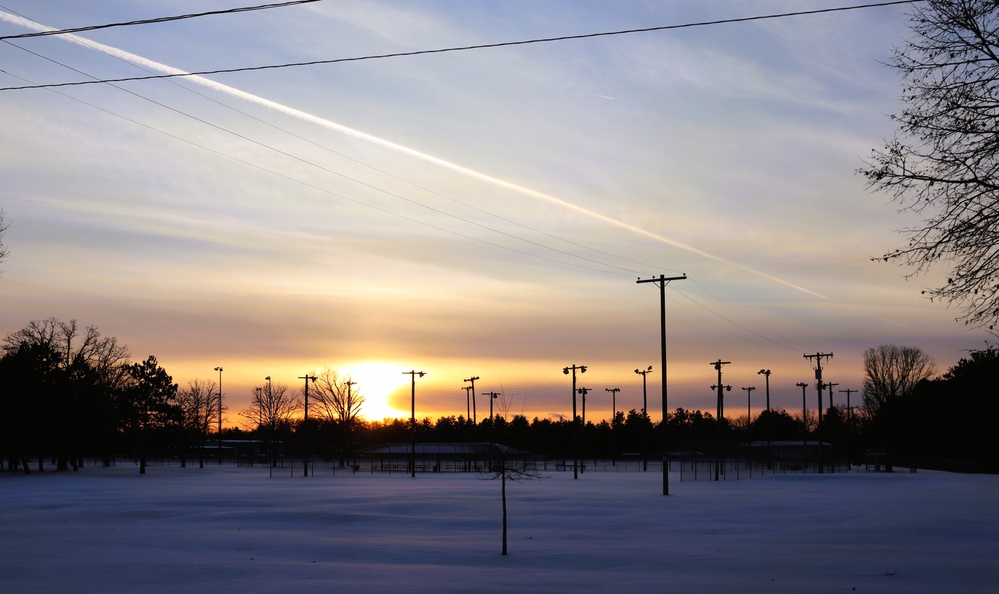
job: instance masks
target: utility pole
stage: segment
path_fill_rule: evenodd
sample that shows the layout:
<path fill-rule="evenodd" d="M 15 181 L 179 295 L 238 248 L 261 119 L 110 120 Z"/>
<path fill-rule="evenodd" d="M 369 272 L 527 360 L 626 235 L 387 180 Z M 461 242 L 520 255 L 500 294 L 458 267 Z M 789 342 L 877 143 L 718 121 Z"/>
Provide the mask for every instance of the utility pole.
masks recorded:
<path fill-rule="evenodd" d="M 308 417 L 308 405 L 309 401 L 308 394 L 309 381 L 315 382 L 317 376 L 308 374 L 305 376 L 300 376 L 297 378 L 305 380 L 304 395 L 304 416 L 302 424 L 305 444 L 304 450 L 303 467 L 304 472 L 303 476 L 308 478 L 308 461 L 310 453 L 309 448 Z"/>
<path fill-rule="evenodd" d="M 716 456 L 715 479 L 716 481 L 720 480 L 720 474 L 722 458 L 722 449 L 721 428 L 724 411 L 723 404 L 723 390 L 731 391 L 731 385 L 722 385 L 722 366 L 731 363 L 719 360 L 715 362 L 709 363 L 717 370 L 717 384 L 712 386 L 712 389 L 717 391 L 717 407 L 716 430 L 716 444 L 717 452 Z"/>
<path fill-rule="evenodd" d="M 767 432 L 768 456 L 768 467 L 771 467 L 772 463 L 771 421 L 770 396 L 769 383 L 769 379 L 771 372 L 769 369 L 761 369 L 758 373 L 758 375 L 764 375 L 766 384 L 765 388 L 766 400 L 767 424 L 766 422 Z"/>
<path fill-rule="evenodd" d="M 802 412 L 803 416 L 802 420 L 803 430 L 803 453 L 802 455 L 804 468 L 807 468 L 807 440 L 808 442 L 807 417 L 806 391 L 808 384 L 804 382 L 799 382 L 795 384 L 802 389 Z"/>
<path fill-rule="evenodd" d="M 490 461 L 490 470 L 492 468 L 494 441 L 494 425 L 493 404 L 493 400 L 497 398 L 501 394 L 494 392 L 485 392 L 485 393 L 480 394 L 489 398 L 490 409 L 489 428 L 489 434 L 490 446 L 489 451 Z"/>
<path fill-rule="evenodd" d="M 751 425 L 751 392 L 757 388 L 752 386 L 750 387 L 742 387 L 741 389 L 747 392 L 747 444 L 750 440 L 749 437 Z"/>
<path fill-rule="evenodd" d="M 848 414 L 848 426 L 852 426 L 852 408 L 850 405 L 850 395 L 859 391 L 855 389 L 844 389 L 838 391 L 841 393 L 846 393 Z"/>
<path fill-rule="evenodd" d="M 829 390 L 829 408 L 835 408 L 833 400 L 833 388 L 841 384 L 837 383 L 826 382 L 826 386 Z"/>
<path fill-rule="evenodd" d="M 580 472 L 585 472 L 585 440 L 586 422 L 585 418 L 586 406 L 586 396 L 590 389 L 585 387 L 581 387 L 576 391 L 581 395 L 582 411 L 580 439 L 580 455 L 579 455 L 581 464 L 580 468 Z"/>
<path fill-rule="evenodd" d="M 474 386 L 463 386 L 463 388 L 466 392 L 466 415 L 465 419 L 466 423 L 472 420 L 471 415 L 471 397 L 470 393 Z"/>
<path fill-rule="evenodd" d="M 616 394 L 620 392 L 620 388 L 605 388 L 605 391 L 612 393 L 612 417 L 610 427 L 611 427 L 612 447 L 612 466 L 616 466 L 616 433 L 615 429 L 616 419 Z"/>
<path fill-rule="evenodd" d="M 643 471 L 648 471 L 648 429 L 649 423 L 647 407 L 647 374 L 652 372 L 653 368 L 650 364 L 646 370 L 635 369 L 635 373 L 643 376 L 643 405 L 642 409 L 643 421 Z"/>
<path fill-rule="evenodd" d="M 847 411 L 847 440 L 848 464 L 852 464 L 853 427 L 853 408 L 850 404 L 850 397 L 851 393 L 855 393 L 859 390 L 851 389 L 840 390 L 841 393 L 846 393 Z"/>
<path fill-rule="evenodd" d="M 463 382 L 471 382 L 472 408 L 472 415 L 473 425 L 477 425 L 477 421 L 476 406 L 475 397 L 474 382 L 480 378 L 477 376 L 473 376 L 467 379 L 463 379 Z"/>
<path fill-rule="evenodd" d="M 833 357 L 833 353 L 824 353 L 818 352 L 815 354 L 804 354 L 803 357 L 810 360 L 814 360 L 815 377 L 817 381 L 818 405 L 818 419 L 817 436 L 819 456 L 819 473 L 823 473 L 822 420 L 823 410 L 822 393 L 824 386 L 822 378 L 822 358 L 828 359 Z"/>
<path fill-rule="evenodd" d="M 660 288 L 661 337 L 661 364 L 663 377 L 661 390 L 662 394 L 662 422 L 663 444 L 663 456 L 662 460 L 663 468 L 663 495 L 669 495 L 668 481 L 669 459 L 668 451 L 667 424 L 668 407 L 667 402 L 667 369 L 666 314 L 665 289 L 669 282 L 675 280 L 686 280 L 688 276 L 684 275 L 673 277 L 666 277 L 660 273 L 659 278 L 643 279 L 636 280 L 638 284 L 653 282 Z"/>
<path fill-rule="evenodd" d="M 401 373 L 411 375 L 411 452 L 410 461 L 411 477 L 415 478 L 416 458 L 416 430 L 415 407 L 415 380 L 417 376 L 422 377 L 427 374 L 421 370 L 420 372 L 414 371 L 403 372 Z"/>
<path fill-rule="evenodd" d="M 576 371 L 579 370 L 581 374 L 586 372 L 586 365 L 574 365 L 563 368 L 563 373 L 567 375 L 571 372 L 572 376 L 572 413 L 573 433 L 572 437 L 573 441 L 573 464 L 574 480 L 578 480 L 579 450 L 579 425 L 577 415 L 576 384 Z"/>
<path fill-rule="evenodd" d="M 352 443 L 352 439 L 355 416 L 357 416 L 353 413 L 352 386 L 357 383 L 349 379 L 343 383 L 347 386 L 347 407 L 345 407 L 346 418 L 345 420 L 347 427 L 348 439 L 348 443 Z M 349 453 L 353 453 L 353 446 L 346 452 Z M 354 463 L 352 459 L 350 463 Z"/>
<path fill-rule="evenodd" d="M 217 448 L 218 460 L 218 464 L 222 466 L 222 408 L 223 410 L 222 401 L 222 378 L 223 366 L 218 366 L 213 369 L 219 372 L 218 412 Z"/>

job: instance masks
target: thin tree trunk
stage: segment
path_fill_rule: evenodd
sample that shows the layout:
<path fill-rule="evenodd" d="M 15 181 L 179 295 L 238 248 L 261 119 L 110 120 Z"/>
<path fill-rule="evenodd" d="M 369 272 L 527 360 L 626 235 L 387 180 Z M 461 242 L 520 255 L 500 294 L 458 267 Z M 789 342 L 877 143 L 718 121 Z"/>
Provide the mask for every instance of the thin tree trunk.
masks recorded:
<path fill-rule="evenodd" d="M 507 510 L 506 487 L 506 470 L 504 466 L 502 469 L 501 485 L 502 499 L 502 555 L 507 555 Z"/>

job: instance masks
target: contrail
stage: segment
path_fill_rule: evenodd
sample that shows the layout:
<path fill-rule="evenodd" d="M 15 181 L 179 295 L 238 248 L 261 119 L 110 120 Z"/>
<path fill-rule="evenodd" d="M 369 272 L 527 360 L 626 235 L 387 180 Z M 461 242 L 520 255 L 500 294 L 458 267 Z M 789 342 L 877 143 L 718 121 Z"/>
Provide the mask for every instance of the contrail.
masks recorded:
<path fill-rule="evenodd" d="M 546 202 L 606 224 L 661 243 L 696 254 L 712 261 L 739 268 L 753 274 L 820 299 L 827 299 L 825 296 L 785 280 L 636 226 L 582 207 L 554 196 L 488 175 L 444 160 L 311 114 L 200 76 L 190 76 L 186 79 L 206 87 L 358 139 L 425 161 L 467 177 L 541 201 Z M 148 69 L 168 74 L 186 74 L 185 71 L 103 44 L 86 39 L 73 34 L 66 34 L 59 37 Z M 0 19 L 37 31 L 46 31 L 55 29 L 16 15 L 0 11 Z"/>

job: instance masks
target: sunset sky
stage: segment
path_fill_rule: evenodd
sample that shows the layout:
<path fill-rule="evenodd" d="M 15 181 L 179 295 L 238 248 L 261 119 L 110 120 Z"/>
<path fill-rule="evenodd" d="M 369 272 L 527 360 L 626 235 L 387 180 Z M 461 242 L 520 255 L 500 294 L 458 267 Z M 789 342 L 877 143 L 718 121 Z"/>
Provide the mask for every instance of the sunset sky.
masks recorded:
<path fill-rule="evenodd" d="M 771 405 L 801 411 L 800 381 L 815 382 L 806 353 L 833 353 L 825 377 L 841 390 L 861 388 L 863 350 L 886 342 L 919 346 L 944 370 L 991 336 L 953 321 L 961 311 L 928 301 L 919 291 L 940 282 L 945 268 L 906 281 L 907 268 L 870 260 L 906 241 L 895 231 L 917 220 L 866 187 L 856 170 L 895 130 L 888 116 L 898 110 L 899 78 L 885 63 L 907 33 L 906 7 L 893 6 L 563 41 L 174 79 L 0 91 L 0 203 L 10 224 L 0 289 L 0 333 L 16 331 L 35 318 L 75 319 L 118 338 L 138 361 L 153 353 L 181 387 L 194 379 L 219 380 L 213 367 L 222 366 L 227 425 L 238 425 L 253 389 L 267 377 L 298 390 L 301 376 L 330 367 L 352 376 L 367 401 L 362 413 L 369 418 L 410 415 L 410 371 L 425 371 L 416 388 L 417 417 L 466 414 L 465 378 L 477 375 L 476 392 L 502 391 L 498 411 L 535 417 L 571 415 L 570 364 L 586 364 L 587 420 L 610 417 L 612 387 L 620 410 L 642 408 L 642 378 L 632 370 L 650 366 L 649 414 L 660 415 L 659 291 L 640 277 L 689 275 L 667 287 L 669 406 L 714 411 L 715 359 L 723 359 L 729 418 L 745 415 L 748 385 L 755 415 L 764 404 L 763 368 L 771 369 Z M 4 40 L 0 47 L 0 87 L 329 60 L 742 18 L 855 4 L 838 0 L 740 0 L 421 2 L 328 0 L 290 7 L 56 36 Z M 0 35 L 67 28 L 262 4 L 244 1 L 7 0 L 0 5 Z M 478 418 L 488 415 L 488 398 L 478 396 Z"/>

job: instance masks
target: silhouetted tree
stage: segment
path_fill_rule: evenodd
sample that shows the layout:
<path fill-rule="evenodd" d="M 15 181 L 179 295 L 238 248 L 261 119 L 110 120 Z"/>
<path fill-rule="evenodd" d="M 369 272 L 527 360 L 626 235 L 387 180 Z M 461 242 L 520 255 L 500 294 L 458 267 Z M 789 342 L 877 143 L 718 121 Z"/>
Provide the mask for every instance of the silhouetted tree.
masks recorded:
<path fill-rule="evenodd" d="M 902 418 L 898 447 L 907 455 L 927 459 L 969 460 L 977 463 L 978 469 L 989 472 L 999 471 L 999 447 L 992 436 L 999 413 L 999 401 L 996 397 L 996 379 L 999 375 L 999 352 L 993 346 L 983 350 L 975 351 L 952 367 L 939 379 L 919 383 L 899 414 Z"/>
<path fill-rule="evenodd" d="M 506 485 L 507 481 L 518 482 L 547 478 L 523 459 L 514 459 L 500 453 L 493 461 L 490 471 L 482 476 L 490 480 L 500 480 L 501 484 L 502 518 L 502 555 L 508 555 L 508 515 Z"/>
<path fill-rule="evenodd" d="M 896 444 L 900 427 L 901 413 L 906 398 L 910 397 L 916 384 L 930 377 L 935 371 L 935 365 L 931 357 L 918 348 L 895 345 L 882 345 L 865 350 L 864 357 L 863 403 L 871 419 L 871 428 L 883 446 L 889 451 L 888 470 L 892 469 L 891 450 Z"/>
<path fill-rule="evenodd" d="M 128 384 L 124 391 L 129 413 L 128 425 L 136 436 L 139 459 L 139 473 L 145 475 L 150 442 L 155 435 L 170 427 L 180 425 L 180 411 L 176 403 L 178 386 L 172 382 L 172 377 L 159 365 L 155 356 L 150 355 L 145 361 L 127 366 Z"/>
<path fill-rule="evenodd" d="M 885 261 L 897 260 L 916 267 L 918 273 L 939 262 L 951 267 L 947 282 L 927 292 L 933 297 L 962 305 L 964 323 L 993 327 L 999 316 L 999 166 L 999 104 L 996 99 L 999 70 L 999 5 L 993 0 L 929 0 L 912 4 L 911 27 L 914 35 L 895 51 L 890 65 L 903 76 L 902 111 L 892 117 L 900 129 L 883 150 L 875 151 L 863 173 L 870 188 L 888 192 L 903 209 L 922 215 L 922 223 L 902 231 L 909 239 L 908 245 L 882 256 Z"/>
<path fill-rule="evenodd" d="M 360 441 L 360 436 L 356 431 L 357 422 L 364 402 L 364 397 L 350 376 L 341 376 L 336 370 L 327 367 L 317 374 L 317 378 L 313 385 L 312 399 L 320 419 L 326 422 L 322 424 L 330 430 L 328 435 L 339 451 L 341 464 L 345 463 L 345 456 L 356 449 Z"/>
<path fill-rule="evenodd" d="M 205 455 L 204 447 L 213 422 L 218 418 L 219 410 L 218 385 L 215 381 L 195 379 L 190 381 L 185 389 L 179 391 L 177 395 L 177 402 L 180 412 L 182 433 L 180 437 L 181 441 L 181 466 L 185 465 L 187 444 L 192 443 L 198 447 L 198 453 L 199 467 L 204 469 Z"/>
<path fill-rule="evenodd" d="M 265 434 L 269 445 L 271 466 L 277 466 L 277 446 L 279 431 L 289 427 L 292 417 L 302 409 L 303 404 L 296 394 L 289 393 L 287 385 L 268 382 L 265 386 L 254 388 L 249 407 L 243 410 L 239 414 L 253 425 L 254 429 Z"/>
<path fill-rule="evenodd" d="M 865 376 L 863 382 L 863 403 L 869 414 L 876 419 L 883 416 L 897 401 L 910 395 L 915 385 L 920 381 L 931 377 L 935 371 L 935 365 L 931 357 L 918 348 L 889 344 L 867 349 L 864 353 L 863 360 Z"/>
<path fill-rule="evenodd" d="M 49 401 L 56 389 L 60 372 L 60 355 L 49 344 L 23 342 L 4 345 L 4 353 L 0 360 L 0 438 L 3 444 L 3 452 L 7 457 L 9 471 L 20 467 L 26 474 L 30 473 L 29 456 L 37 454 L 39 472 L 44 468 L 43 460 L 45 445 L 51 425 L 46 422 L 45 403 Z"/>
<path fill-rule="evenodd" d="M 50 391 L 46 399 L 37 401 L 39 406 L 43 406 L 47 422 L 45 429 L 38 428 L 39 442 L 49 448 L 56 460 L 58 469 L 67 469 L 71 462 L 75 469 L 82 463 L 82 450 L 86 444 L 102 446 L 105 457 L 105 465 L 109 463 L 110 444 L 122 425 L 121 412 L 117 402 L 125 383 L 125 367 L 128 361 L 128 350 L 113 337 L 104 337 L 94 325 L 81 330 L 75 320 L 63 322 L 53 318 L 31 321 L 25 328 L 9 334 L 3 340 L 3 351 L 8 352 L 25 347 L 39 346 L 56 354 L 55 370 L 48 378 Z M 41 433 L 49 428 L 53 429 L 47 435 Z"/>

